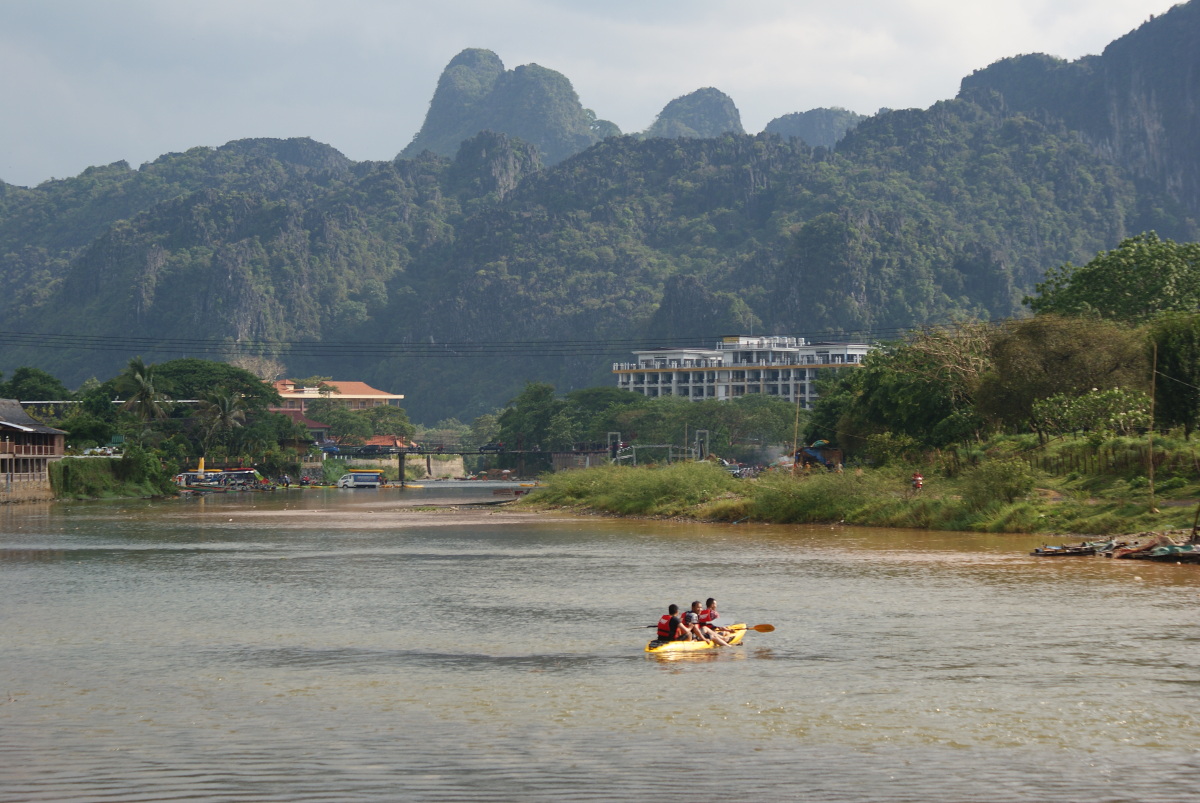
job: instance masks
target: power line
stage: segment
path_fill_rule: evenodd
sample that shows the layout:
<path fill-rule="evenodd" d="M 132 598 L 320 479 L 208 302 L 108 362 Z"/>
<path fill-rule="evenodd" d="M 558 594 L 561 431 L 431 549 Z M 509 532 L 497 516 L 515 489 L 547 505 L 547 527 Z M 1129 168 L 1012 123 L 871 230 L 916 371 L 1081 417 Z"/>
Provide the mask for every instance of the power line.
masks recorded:
<path fill-rule="evenodd" d="M 703 336 L 654 339 L 612 338 L 577 340 L 507 340 L 423 342 L 240 340 L 201 338 L 177 338 L 0 331 L 0 345 L 33 349 L 59 351 L 73 350 L 139 352 L 176 352 L 228 355 L 286 354 L 290 356 L 344 356 L 348 353 L 376 358 L 423 357 L 451 358 L 492 356 L 510 354 L 521 356 L 597 356 L 624 350 L 651 350 L 655 348 L 707 347 L 696 343 L 706 340 Z M 912 330 L 898 327 L 854 332 L 812 332 L 786 336 L 803 338 L 808 344 L 827 342 L 871 341 L 896 339 Z M 708 336 L 707 341 L 718 342 L 722 336 Z"/>

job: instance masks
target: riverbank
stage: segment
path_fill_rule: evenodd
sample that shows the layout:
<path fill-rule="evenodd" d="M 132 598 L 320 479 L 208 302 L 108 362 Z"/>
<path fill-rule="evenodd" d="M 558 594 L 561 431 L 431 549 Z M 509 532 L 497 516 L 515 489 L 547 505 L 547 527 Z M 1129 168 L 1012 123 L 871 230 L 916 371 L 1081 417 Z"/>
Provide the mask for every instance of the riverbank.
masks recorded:
<path fill-rule="evenodd" d="M 70 500 L 95 499 L 142 498 L 176 495 L 177 489 L 163 470 L 160 461 L 150 453 L 130 444 L 120 458 L 92 458 L 68 457 L 49 463 L 49 481 L 54 499 L 61 501 Z"/>
<path fill-rule="evenodd" d="M 1100 535 L 1192 529 L 1196 500 L 1187 498 L 1150 498 L 1147 489 L 1123 484 L 1115 494 L 1025 474 L 1020 466 L 1002 462 L 967 472 L 955 478 L 927 477 L 923 489 L 912 489 L 908 469 L 873 469 L 793 475 L 788 472 L 770 472 L 752 480 L 740 480 L 712 463 L 681 463 L 660 467 L 601 467 L 559 473 L 546 478 L 539 491 L 521 504 L 541 509 L 709 521 L 782 523 L 840 523 L 869 526 L 1006 533 Z"/>

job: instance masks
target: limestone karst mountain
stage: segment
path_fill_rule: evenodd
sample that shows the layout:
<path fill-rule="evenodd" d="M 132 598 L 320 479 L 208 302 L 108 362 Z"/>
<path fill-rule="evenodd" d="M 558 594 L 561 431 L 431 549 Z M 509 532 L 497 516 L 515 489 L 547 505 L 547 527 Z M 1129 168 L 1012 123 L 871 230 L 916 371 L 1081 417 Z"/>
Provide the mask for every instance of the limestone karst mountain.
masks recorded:
<path fill-rule="evenodd" d="M 820 108 L 802 112 L 792 113 L 775 118 L 766 125 L 763 132 L 777 134 L 783 137 L 795 137 L 814 147 L 833 148 L 847 133 L 865 119 L 864 115 L 841 108 Z"/>
<path fill-rule="evenodd" d="M 621 133 L 612 123 L 596 119 L 594 114 L 582 106 L 569 80 L 560 73 L 535 64 L 523 65 L 507 71 L 496 53 L 482 49 L 467 49 L 458 54 L 443 71 L 422 128 L 402 152 L 403 157 L 413 157 L 426 150 L 444 156 L 454 156 L 462 142 L 482 131 L 490 131 L 521 139 L 536 146 L 546 164 L 554 164 L 609 135 Z"/>
<path fill-rule="evenodd" d="M 645 137 L 684 138 L 713 138 L 726 133 L 744 134 L 739 112 L 731 97 L 712 87 L 704 88 L 675 99 L 668 103 L 645 133 Z"/>

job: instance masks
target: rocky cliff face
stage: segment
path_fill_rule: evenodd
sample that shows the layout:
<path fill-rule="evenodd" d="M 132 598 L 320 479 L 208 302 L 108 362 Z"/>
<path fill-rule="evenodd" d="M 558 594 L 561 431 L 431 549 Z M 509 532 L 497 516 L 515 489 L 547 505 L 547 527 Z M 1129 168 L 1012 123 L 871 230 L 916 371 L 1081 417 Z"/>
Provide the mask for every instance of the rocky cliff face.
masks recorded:
<path fill-rule="evenodd" d="M 542 168 L 537 147 L 525 142 L 511 140 L 506 136 L 490 131 L 485 131 L 461 143 L 450 171 L 450 179 L 457 190 L 471 197 L 483 197 L 493 193 L 498 200 L 502 200 L 517 188 L 522 179 Z"/>
<path fill-rule="evenodd" d="M 1071 62 L 1039 54 L 1004 59 L 963 79 L 959 96 L 984 104 L 999 103 L 1007 112 L 1019 112 L 1060 123 L 1078 132 L 1093 149 L 1182 202 L 1192 215 L 1200 214 L 1200 159 L 1196 156 L 1200 137 L 1200 27 L 1200 2 L 1196 0 L 1177 6 L 1110 44 L 1100 56 L 1090 56 Z"/>

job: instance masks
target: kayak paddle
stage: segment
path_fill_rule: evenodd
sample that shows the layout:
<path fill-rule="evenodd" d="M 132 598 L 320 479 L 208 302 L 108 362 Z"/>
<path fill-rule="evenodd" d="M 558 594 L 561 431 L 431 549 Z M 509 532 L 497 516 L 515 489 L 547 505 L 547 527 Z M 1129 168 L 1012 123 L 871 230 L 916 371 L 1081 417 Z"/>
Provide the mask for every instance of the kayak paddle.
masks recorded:
<path fill-rule="evenodd" d="M 763 633 L 773 632 L 776 626 L 769 624 L 758 624 L 756 625 L 743 625 L 739 626 L 735 625 L 729 626 L 728 629 L 735 630 L 745 629 Z M 636 628 L 641 629 L 655 628 L 658 625 L 646 625 Z M 717 627 L 724 627 L 718 624 Z"/>

